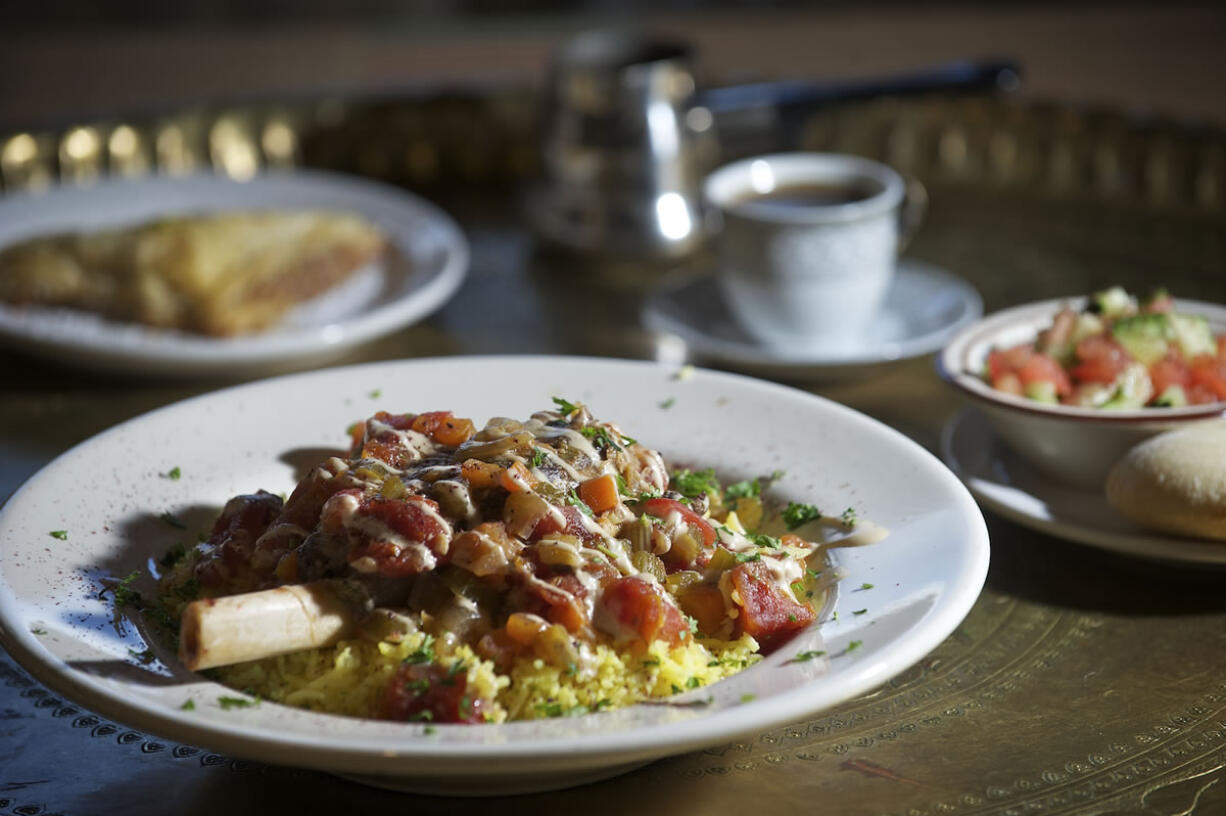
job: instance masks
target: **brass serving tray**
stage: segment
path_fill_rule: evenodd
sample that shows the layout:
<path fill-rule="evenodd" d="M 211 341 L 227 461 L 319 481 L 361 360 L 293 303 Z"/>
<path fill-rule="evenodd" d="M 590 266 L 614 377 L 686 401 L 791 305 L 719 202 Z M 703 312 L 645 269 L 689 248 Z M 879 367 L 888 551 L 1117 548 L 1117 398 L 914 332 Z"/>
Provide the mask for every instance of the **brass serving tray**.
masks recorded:
<path fill-rule="evenodd" d="M 381 792 L 315 773 L 248 763 L 134 732 L 57 698 L 0 655 L 0 814 L 361 812 L 400 807 L 418 813 L 510 812 L 691 813 L 824 813 L 854 816 L 935 816 L 947 814 L 1226 814 L 1226 572 L 1129 559 L 1054 539 L 989 515 L 994 552 L 987 587 L 970 616 L 945 643 L 902 677 L 837 710 L 745 741 L 667 760 L 606 783 L 501 802 L 441 800 Z M 492 351 L 529 351 L 665 357 L 683 352 L 640 328 L 635 318 L 644 287 L 665 269 L 569 259 L 538 248 L 517 219 L 516 194 L 535 169 L 533 95 L 510 91 L 367 101 L 327 100 L 206 110 L 162 118 L 105 122 L 0 136 L 0 175 L 6 192 L 112 176 L 211 170 L 242 178 L 264 167 L 312 166 L 359 173 L 410 187 L 443 203 L 464 224 L 474 248 L 473 272 L 461 295 L 433 318 L 362 349 L 352 360 Z M 1003 97 L 882 99 L 813 113 L 802 130 L 802 146 L 880 157 L 925 182 L 931 197 L 930 215 L 911 253 L 963 276 L 980 290 L 989 309 L 1120 283 L 1137 289 L 1161 284 L 1186 297 L 1226 303 L 1226 137 L 1223 133 Z M 216 386 L 99 379 L 0 353 L 0 496 L 77 441 L 138 413 Z M 955 397 L 938 382 L 929 358 L 899 364 L 870 380 L 810 388 L 884 420 L 935 450 L 943 427 L 959 409 Z"/>

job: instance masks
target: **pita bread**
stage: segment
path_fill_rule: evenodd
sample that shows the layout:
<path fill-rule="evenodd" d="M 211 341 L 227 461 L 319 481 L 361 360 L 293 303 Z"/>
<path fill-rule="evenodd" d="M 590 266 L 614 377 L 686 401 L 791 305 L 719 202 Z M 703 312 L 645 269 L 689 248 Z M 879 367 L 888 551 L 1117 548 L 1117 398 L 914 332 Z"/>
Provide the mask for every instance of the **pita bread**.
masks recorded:
<path fill-rule="evenodd" d="M 1171 533 L 1226 541 L 1226 420 L 1209 420 L 1159 435 L 1136 446 L 1115 465 L 1108 478 L 1106 492 L 1109 503 L 1124 516 L 1145 527 Z"/>

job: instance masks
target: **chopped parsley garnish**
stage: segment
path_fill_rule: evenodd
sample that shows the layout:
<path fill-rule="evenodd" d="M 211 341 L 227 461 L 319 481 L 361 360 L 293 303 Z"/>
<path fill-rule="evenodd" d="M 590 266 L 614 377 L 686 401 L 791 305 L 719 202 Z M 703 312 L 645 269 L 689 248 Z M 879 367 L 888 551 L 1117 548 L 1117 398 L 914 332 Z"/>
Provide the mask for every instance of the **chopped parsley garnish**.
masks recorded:
<path fill-rule="evenodd" d="M 537 712 L 547 717 L 554 718 L 563 716 L 565 712 L 561 703 L 554 701 L 550 702 L 537 703 L 536 708 Z"/>
<path fill-rule="evenodd" d="M 620 451 L 625 450 L 623 446 L 607 428 L 599 426 L 591 426 L 580 429 L 581 434 L 592 441 L 594 447 L 599 451 L 604 452 L 610 449 Z M 628 445 L 634 445 L 636 441 L 628 438 L 624 438 L 620 441 Z"/>
<path fill-rule="evenodd" d="M 173 514 L 168 511 L 161 514 L 159 517 L 162 521 L 171 526 L 180 529 L 186 529 L 186 524 Z"/>
<path fill-rule="evenodd" d="M 850 652 L 854 651 L 858 649 L 862 646 L 863 642 L 860 640 L 854 640 L 850 641 L 846 649 L 846 652 Z"/>
<path fill-rule="evenodd" d="M 48 534 L 52 537 L 62 541 L 67 540 L 68 536 L 68 532 L 65 530 L 56 530 L 51 532 Z"/>
<path fill-rule="evenodd" d="M 788 620 L 791 622 L 796 622 L 797 618 L 795 614 L 789 613 L 788 616 Z"/>
<path fill-rule="evenodd" d="M 139 651 L 132 649 L 128 650 L 129 655 L 143 664 L 151 663 L 154 659 L 154 655 L 151 649 L 146 648 L 145 650 Z"/>
<path fill-rule="evenodd" d="M 218 699 L 219 706 L 224 710 L 230 710 L 236 708 L 246 708 L 258 705 L 259 699 L 253 700 L 238 697 L 220 696 Z"/>
<path fill-rule="evenodd" d="M 683 689 L 679 686 L 675 684 L 671 684 L 671 690 L 673 694 L 677 694 L 682 693 Z"/>
<path fill-rule="evenodd" d="M 428 725 L 423 728 L 423 734 L 428 735 L 432 735 L 437 732 L 437 728 L 432 725 Z"/>
<path fill-rule="evenodd" d="M 740 700 L 741 703 L 748 703 L 753 701 L 756 699 L 756 695 L 751 693 L 745 693 L 741 695 Z"/>
<path fill-rule="evenodd" d="M 573 489 L 566 495 L 566 500 L 567 504 L 577 507 L 583 514 L 594 518 L 594 514 L 590 507 L 578 496 L 577 491 Z"/>
<path fill-rule="evenodd" d="M 193 577 L 185 581 L 180 585 L 175 588 L 174 593 L 181 599 L 187 601 L 195 600 L 199 595 L 199 583 L 197 579 Z"/>
<path fill-rule="evenodd" d="M 855 591 L 868 590 L 874 588 L 874 584 L 865 582 L 867 583 L 862 583 L 860 587 Z"/>
<path fill-rule="evenodd" d="M 856 526 L 858 519 L 855 509 L 849 506 L 840 516 L 842 523 L 848 527 L 852 527 Z"/>
<path fill-rule="evenodd" d="M 768 549 L 778 549 L 782 544 L 781 539 L 765 534 L 756 534 L 749 536 L 755 546 Z"/>
<path fill-rule="evenodd" d="M 754 551 L 756 552 L 748 553 L 743 552 L 735 554 L 735 560 L 739 563 L 743 563 L 759 561 L 761 560 L 761 553 Z"/>
<path fill-rule="evenodd" d="M 697 619 L 691 616 L 682 614 L 688 625 L 689 630 L 692 635 L 697 635 L 699 632 L 699 628 Z"/>
<path fill-rule="evenodd" d="M 369 392 L 369 397 L 372 399 L 379 399 L 383 393 L 381 389 L 374 389 Z"/>
<path fill-rule="evenodd" d="M 862 615 L 867 613 L 867 608 L 863 608 L 865 609 L 855 610 L 853 611 L 853 615 Z"/>
<path fill-rule="evenodd" d="M 194 700 L 188 699 L 181 704 L 179 708 L 186 711 L 191 711 L 195 710 L 196 706 Z"/>
<path fill-rule="evenodd" d="M 470 715 L 472 708 L 472 701 L 470 696 L 465 695 L 460 698 L 457 707 L 457 712 L 461 718 L 466 718 Z"/>
<path fill-rule="evenodd" d="M 579 406 L 565 399 L 556 396 L 551 399 L 558 408 L 560 413 L 565 417 L 569 417 L 579 410 Z"/>
<path fill-rule="evenodd" d="M 414 722 L 429 722 L 433 720 L 434 716 L 432 711 L 428 709 L 424 709 L 407 717 L 407 721 Z"/>
<path fill-rule="evenodd" d="M 676 402 L 675 398 L 670 397 L 659 403 L 659 407 L 664 410 L 671 408 Z"/>
<path fill-rule="evenodd" d="M 693 689 L 698 688 L 701 684 L 699 678 L 691 676 L 692 677 L 687 678 L 686 685 L 687 689 Z"/>
<path fill-rule="evenodd" d="M 140 593 L 132 589 L 131 584 L 140 576 L 140 570 L 132 572 L 124 578 L 117 582 L 113 588 L 104 588 L 99 594 L 99 598 L 104 597 L 107 592 L 111 591 L 114 602 L 117 607 L 130 605 L 135 606 L 139 605 L 142 599 Z"/>
<path fill-rule="evenodd" d="M 755 478 L 751 480 L 746 480 L 729 485 L 724 492 L 724 499 L 731 500 L 743 498 L 760 497 L 762 488 L 759 478 Z"/>
<path fill-rule="evenodd" d="M 660 660 L 657 658 L 648 658 L 641 661 L 641 665 L 647 667 L 660 665 Z"/>
<path fill-rule="evenodd" d="M 810 579 L 816 580 L 823 574 L 824 570 L 816 570 L 816 571 L 811 568 L 806 568 L 805 572 L 806 572 Z"/>
<path fill-rule="evenodd" d="M 171 547 L 159 560 L 159 564 L 165 568 L 170 568 L 180 561 L 186 554 L 186 548 L 184 544 L 180 543 Z"/>
<path fill-rule="evenodd" d="M 792 659 L 786 662 L 795 663 L 800 663 L 809 661 L 827 654 L 824 650 L 808 650 L 797 653 Z"/>
<path fill-rule="evenodd" d="M 172 480 L 179 480 L 182 474 L 179 466 L 175 466 L 166 473 L 161 475 L 165 478 Z"/>
<path fill-rule="evenodd" d="M 403 687 L 405 691 L 410 692 L 414 697 L 419 697 L 425 694 L 430 689 L 430 682 L 423 678 L 406 682 Z"/>
<path fill-rule="evenodd" d="M 815 505 L 796 503 L 789 503 L 782 513 L 782 518 L 789 530 L 793 530 L 802 525 L 815 519 L 821 518 L 822 513 Z"/>
<path fill-rule="evenodd" d="M 432 663 L 436 658 L 434 647 L 435 639 L 433 635 L 426 634 L 420 647 L 413 652 L 409 654 L 403 659 L 402 663 L 412 665 Z"/>
<path fill-rule="evenodd" d="M 534 448 L 530 463 L 533 468 L 539 468 L 548 460 L 548 455 L 543 448 Z"/>
<path fill-rule="evenodd" d="M 47 634 L 47 630 L 43 628 L 39 627 L 35 627 L 30 630 L 32 634 L 37 635 L 43 635 Z"/>
<path fill-rule="evenodd" d="M 670 478 L 670 487 L 688 498 L 695 498 L 706 492 L 717 496 L 720 492 L 720 485 L 715 476 L 714 469 L 710 468 L 700 471 L 693 471 L 685 469 L 674 472 Z"/>
<path fill-rule="evenodd" d="M 449 686 L 455 685 L 456 677 L 462 672 L 467 672 L 467 666 L 463 660 L 457 660 L 449 666 L 446 676 L 440 681 L 440 685 Z"/>

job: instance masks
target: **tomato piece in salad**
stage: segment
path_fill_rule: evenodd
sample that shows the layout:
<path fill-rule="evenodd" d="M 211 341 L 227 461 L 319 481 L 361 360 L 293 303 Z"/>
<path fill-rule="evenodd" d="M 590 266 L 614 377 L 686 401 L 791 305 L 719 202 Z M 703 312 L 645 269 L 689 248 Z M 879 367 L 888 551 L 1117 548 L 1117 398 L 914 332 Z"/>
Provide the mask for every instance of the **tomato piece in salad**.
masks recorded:
<path fill-rule="evenodd" d="M 1079 363 L 1068 372 L 1074 380 L 1107 384 L 1114 383 L 1121 373 L 1128 367 L 1129 356 L 1119 344 L 1103 336 L 1096 335 L 1082 339 L 1077 343 L 1075 354 Z"/>

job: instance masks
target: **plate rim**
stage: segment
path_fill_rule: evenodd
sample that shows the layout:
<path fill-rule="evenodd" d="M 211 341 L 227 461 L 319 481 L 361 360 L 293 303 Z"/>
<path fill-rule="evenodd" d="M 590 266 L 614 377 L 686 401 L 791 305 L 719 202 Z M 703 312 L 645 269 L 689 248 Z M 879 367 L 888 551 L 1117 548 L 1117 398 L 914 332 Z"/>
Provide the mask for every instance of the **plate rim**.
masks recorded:
<path fill-rule="evenodd" d="M 187 376 L 234 375 L 333 355 L 417 322 L 438 310 L 456 293 L 468 275 L 472 251 L 464 232 L 453 218 L 433 202 L 410 191 L 359 176 L 323 170 L 301 169 L 268 169 L 244 181 L 205 172 L 176 176 L 151 176 L 132 179 L 108 178 L 86 187 L 62 185 L 47 190 L 23 192 L 0 201 L 0 209 L 17 208 L 31 200 L 64 199 L 104 195 L 132 195 L 144 188 L 187 189 L 198 186 L 234 192 L 235 200 L 230 208 L 260 207 L 259 191 L 264 185 L 301 186 L 305 195 L 314 190 L 344 192 L 367 199 L 372 211 L 393 204 L 399 217 L 412 216 L 420 227 L 436 232 L 442 249 L 440 266 L 427 272 L 430 276 L 388 302 L 315 328 L 275 334 L 260 333 L 227 339 L 183 334 L 135 324 L 103 319 L 99 333 L 84 339 L 31 334 L 11 318 L 20 308 L 0 303 L 0 340 L 25 352 L 62 361 L 65 355 L 85 353 L 91 363 L 113 370 L 141 372 L 140 366 L 157 375 Z M 139 343 L 124 342 L 123 334 L 142 337 Z M 408 245 L 392 240 L 405 253 Z M 242 201 L 254 191 L 256 201 Z"/>
<path fill-rule="evenodd" d="M 1136 532 L 1104 530 L 1084 523 L 1037 516 L 985 489 L 983 484 L 1042 501 L 1042 496 L 1011 483 L 989 482 L 979 474 L 972 473 L 955 452 L 958 434 L 982 432 L 989 439 L 989 460 L 1010 470 L 1010 461 L 1016 457 L 1009 453 L 991 429 L 986 417 L 977 408 L 965 407 L 947 422 L 941 432 L 941 458 L 951 471 L 960 478 L 981 505 L 1020 525 L 1049 536 L 1119 554 L 1174 564 L 1209 566 L 1226 566 L 1226 542 L 1199 541 L 1195 539 L 1167 536 L 1137 528 Z M 1089 501 L 1106 506 L 1106 499 L 1095 491 L 1081 490 L 1071 486 L 1060 486 L 1064 491 L 1083 493 Z"/>
<path fill-rule="evenodd" d="M 297 732 L 268 733 L 268 728 L 244 729 L 239 722 L 209 722 L 153 705 L 143 706 L 73 680 L 74 669 L 58 658 L 54 665 L 33 650 L 34 636 L 20 628 L 13 599 L 0 593 L 0 643 L 18 663 L 48 687 L 124 723 L 174 739 L 182 739 L 173 732 L 185 729 L 197 734 L 191 740 L 239 756 L 283 762 L 325 770 L 404 775 L 406 771 L 445 774 L 454 760 L 498 760 L 500 768 L 484 769 L 490 775 L 517 773 L 546 761 L 557 771 L 662 757 L 787 724 L 852 699 L 914 665 L 952 633 L 973 607 L 986 579 L 990 553 L 988 531 L 981 512 L 965 486 L 938 457 L 894 428 L 842 404 L 793 388 L 732 373 L 699 369 L 695 375 L 807 400 L 906 447 L 943 486 L 950 499 L 949 507 L 967 526 L 967 538 L 959 544 L 961 567 L 941 601 L 926 614 L 922 628 L 889 645 L 890 667 L 881 659 L 865 664 L 834 692 L 814 704 L 811 680 L 767 700 L 757 700 L 678 723 L 639 725 L 624 731 L 566 738 L 538 738 L 498 745 L 413 741 L 406 753 L 388 758 L 379 747 L 364 746 L 332 735 L 327 739 L 307 739 Z M 437 357 L 369 363 L 286 375 L 213 391 L 149 411 L 106 430 L 64 452 L 24 483 L 0 509 L 0 516 L 10 512 L 16 500 L 59 464 L 154 415 L 273 387 L 287 379 L 306 380 L 440 363 L 480 366 L 492 364 L 610 366 L 675 373 L 676 367 L 652 362 L 592 357 L 540 355 L 484 355 L 468 357 Z M 750 708 L 758 714 L 751 719 L 738 713 Z M 726 719 L 741 723 L 731 728 Z"/>

